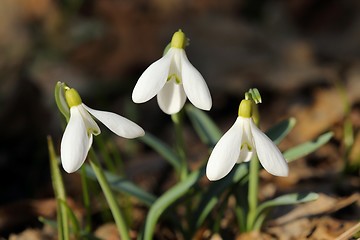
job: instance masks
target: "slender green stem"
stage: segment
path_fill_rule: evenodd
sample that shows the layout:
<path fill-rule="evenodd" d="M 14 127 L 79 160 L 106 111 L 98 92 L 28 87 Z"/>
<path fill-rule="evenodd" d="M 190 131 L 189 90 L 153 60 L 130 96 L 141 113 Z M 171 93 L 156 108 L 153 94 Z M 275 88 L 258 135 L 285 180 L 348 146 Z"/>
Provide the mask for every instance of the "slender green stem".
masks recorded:
<path fill-rule="evenodd" d="M 258 177 L 259 171 L 259 161 L 257 157 L 253 157 L 251 161 L 250 162 L 249 177 L 248 200 L 249 210 L 247 218 L 247 229 L 248 231 L 252 230 L 254 222 L 255 222 L 256 218 L 256 213 L 258 205 L 258 187 L 259 175 Z"/>
<path fill-rule="evenodd" d="M 181 166 L 180 171 L 180 179 L 182 180 L 186 178 L 188 174 L 188 170 L 187 161 L 186 157 L 184 140 L 183 135 L 183 116 L 182 112 L 180 112 L 175 114 L 171 115 L 171 117 L 175 127 L 176 141 L 176 146 L 178 154 L 179 154 Z"/>
<path fill-rule="evenodd" d="M 58 222 L 58 235 L 59 239 L 69 240 L 70 238 L 70 234 L 68 220 L 67 210 L 60 201 L 66 201 L 66 194 L 61 174 L 59 169 L 57 156 L 56 155 L 54 147 L 53 142 L 50 136 L 48 136 L 48 147 L 50 158 L 50 167 L 53 187 L 54 189 L 54 193 L 57 200 L 58 216 L 57 218 Z"/>
<path fill-rule="evenodd" d="M 116 224 L 118 230 L 122 240 L 130 240 L 130 239 L 126 223 L 122 214 L 119 206 L 112 191 L 111 191 L 109 183 L 106 178 L 105 175 L 100 166 L 100 164 L 95 153 L 91 148 L 89 152 L 90 158 L 90 164 L 102 189 L 103 192 L 108 203 Z"/>
<path fill-rule="evenodd" d="M 88 182 L 85 166 L 83 165 L 81 168 L 81 180 L 83 196 L 83 200 L 86 213 L 85 222 L 85 229 L 88 233 L 89 232 L 91 231 L 91 213 L 90 198 Z"/>

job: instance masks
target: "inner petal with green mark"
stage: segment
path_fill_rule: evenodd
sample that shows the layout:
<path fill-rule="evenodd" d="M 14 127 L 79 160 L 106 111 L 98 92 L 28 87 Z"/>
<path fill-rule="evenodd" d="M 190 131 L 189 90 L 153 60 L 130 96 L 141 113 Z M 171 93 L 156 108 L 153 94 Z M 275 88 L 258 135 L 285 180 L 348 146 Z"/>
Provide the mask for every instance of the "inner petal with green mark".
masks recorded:
<path fill-rule="evenodd" d="M 179 79 L 178 75 L 174 74 L 172 74 L 168 76 L 167 81 L 171 81 L 169 80 L 174 79 L 177 84 L 181 84 L 182 83 L 180 77 Z"/>

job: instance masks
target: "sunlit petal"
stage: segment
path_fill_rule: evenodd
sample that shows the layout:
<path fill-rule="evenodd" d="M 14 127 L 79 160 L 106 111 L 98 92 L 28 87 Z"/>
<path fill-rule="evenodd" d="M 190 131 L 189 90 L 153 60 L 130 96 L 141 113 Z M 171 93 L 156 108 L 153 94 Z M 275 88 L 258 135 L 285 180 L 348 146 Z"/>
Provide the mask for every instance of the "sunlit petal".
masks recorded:
<path fill-rule="evenodd" d="M 197 69 L 191 64 L 187 58 L 186 54 L 183 49 L 181 52 L 181 61 L 182 71 L 181 78 L 184 88 L 185 92 L 191 103 L 195 106 L 200 109 L 206 110 L 210 110 L 212 105 L 212 101 L 210 93 L 206 83 L 204 79 Z"/>
<path fill-rule="evenodd" d="M 288 176 L 288 166 L 283 156 L 280 151 L 274 143 L 262 132 L 257 127 L 251 119 L 251 128 L 254 142 L 257 153 L 259 160 L 266 171 L 276 176 Z"/>
<path fill-rule="evenodd" d="M 88 111 L 96 118 L 112 131 L 116 134 L 122 137 L 129 138 L 135 138 L 141 136 L 145 134 L 144 130 L 139 126 L 133 122 L 117 114 L 111 112 L 95 110 L 88 107 L 84 104 L 82 104 L 84 108 Z"/>
<path fill-rule="evenodd" d="M 186 101 L 186 95 L 183 88 L 182 84 L 176 84 L 174 79 L 168 81 L 157 95 L 157 99 L 159 106 L 163 112 L 164 112 L 170 115 L 170 114 L 174 114 L 180 111 L 184 105 Z"/>
<path fill-rule="evenodd" d="M 206 174 L 209 180 L 213 181 L 221 179 L 229 173 L 239 158 L 241 142 L 243 132 L 242 131 L 242 123 L 240 118 L 238 118 L 234 124 L 223 136 L 216 145 L 213 150 L 208 161 L 206 169 Z"/>
<path fill-rule="evenodd" d="M 150 65 L 143 73 L 140 77 L 136 84 L 132 94 L 132 100 L 136 103 L 142 103 L 147 101 L 154 97 L 162 88 L 166 82 L 169 74 L 170 66 L 173 53 L 170 48 L 167 54 L 155 62 Z"/>
<path fill-rule="evenodd" d="M 87 130 L 81 114 L 80 113 L 78 107 L 72 107 L 70 110 L 70 119 L 65 130 L 61 143 L 61 160 L 63 167 L 66 172 L 71 173 L 77 171 L 85 161 L 87 154 L 92 143 L 92 135 L 87 133 Z"/>

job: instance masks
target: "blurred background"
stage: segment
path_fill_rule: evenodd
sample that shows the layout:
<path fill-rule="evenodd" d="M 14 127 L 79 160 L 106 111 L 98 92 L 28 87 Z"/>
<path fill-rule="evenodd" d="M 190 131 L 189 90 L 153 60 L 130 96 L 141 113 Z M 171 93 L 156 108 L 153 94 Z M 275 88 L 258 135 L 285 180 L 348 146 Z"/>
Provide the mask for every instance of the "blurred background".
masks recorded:
<path fill-rule="evenodd" d="M 178 0 L 101 0 L 0 0 L 0 123 L 2 127 L 0 150 L 0 236 L 21 231 L 35 221 L 39 211 L 28 208 L 38 200 L 52 198 L 52 194 L 46 136 L 51 134 L 58 149 L 62 134 L 63 119 L 56 107 L 53 95 L 55 83 L 60 80 L 77 89 L 87 105 L 94 108 L 116 112 L 135 121 L 146 130 L 163 139 L 174 140 L 170 117 L 162 113 L 158 107 L 155 99 L 138 106 L 131 101 L 131 94 L 137 80 L 146 67 L 159 58 L 175 31 L 182 29 L 190 39 L 190 44 L 186 50 L 189 60 L 204 76 L 213 98 L 213 107 L 209 114 L 225 132 L 236 119 L 238 105 L 246 91 L 251 87 L 257 87 L 263 96 L 263 104 L 259 105 L 262 116 L 261 129 L 268 129 L 273 123 L 292 116 L 298 120 L 297 127 L 279 148 L 283 149 L 313 138 L 330 129 L 336 133 L 331 143 L 306 160 L 291 165 L 291 174 L 284 186 L 296 191 L 295 182 L 316 176 L 326 191 L 327 178 L 341 172 L 344 163 L 342 138 L 344 120 L 349 118 L 355 129 L 360 127 L 360 2 L 356 0 L 225 0 L 221 1 L 211 0 L 184 1 Z M 105 135 L 113 138 L 123 154 L 126 172 L 129 177 L 151 191 L 160 193 L 169 183 L 159 183 L 157 176 L 145 177 L 151 173 L 164 171 L 167 167 L 158 155 L 134 141 L 128 142 L 112 136 L 105 128 L 101 127 Z M 186 134 L 191 160 L 195 168 L 208 152 L 188 125 Z M 77 176 L 66 175 L 70 197 L 76 200 L 79 196 Z M 356 134 L 351 159 L 360 159 L 360 135 Z M 6 220 L 22 211 L 23 219 L 16 219 L 11 224 Z M 348 195 L 357 188 L 351 187 L 349 192 L 335 193 Z"/>

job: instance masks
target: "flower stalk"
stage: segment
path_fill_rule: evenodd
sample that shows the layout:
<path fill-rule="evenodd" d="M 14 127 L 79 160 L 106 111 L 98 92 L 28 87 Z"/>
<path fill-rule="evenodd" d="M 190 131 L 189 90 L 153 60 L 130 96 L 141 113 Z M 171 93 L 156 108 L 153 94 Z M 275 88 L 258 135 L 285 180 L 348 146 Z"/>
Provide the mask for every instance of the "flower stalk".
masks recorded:
<path fill-rule="evenodd" d="M 103 192 L 108 203 L 116 224 L 118 230 L 122 240 L 130 240 L 130 238 L 127 225 L 126 224 L 125 220 L 121 212 L 120 207 L 117 202 L 108 182 L 102 169 L 95 153 L 92 148 L 91 148 L 89 152 L 89 156 L 90 164 L 94 172 Z"/>
<path fill-rule="evenodd" d="M 260 166 L 258 158 L 255 156 L 250 162 L 249 172 L 248 191 L 248 211 L 249 209 L 247 216 L 247 231 L 249 231 L 253 230 L 253 225 L 256 219 L 256 214 L 258 206 L 258 193 L 259 189 L 258 185 L 259 181 L 259 168 Z"/>
<path fill-rule="evenodd" d="M 175 129 L 176 141 L 176 148 L 179 156 L 180 162 L 180 169 L 179 176 L 181 180 L 183 180 L 187 177 L 188 173 L 187 159 L 186 158 L 185 147 L 183 135 L 183 116 L 182 112 L 181 112 L 170 115 L 174 124 Z"/>

